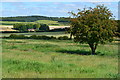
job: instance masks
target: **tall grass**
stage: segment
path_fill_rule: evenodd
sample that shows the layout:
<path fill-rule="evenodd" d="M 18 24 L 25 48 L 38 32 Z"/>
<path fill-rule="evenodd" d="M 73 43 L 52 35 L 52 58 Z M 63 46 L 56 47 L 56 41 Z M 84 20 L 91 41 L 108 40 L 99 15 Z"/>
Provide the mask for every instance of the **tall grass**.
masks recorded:
<path fill-rule="evenodd" d="M 5 78 L 114 78 L 118 77 L 118 55 L 117 57 L 118 51 L 118 45 L 117 45 L 114 43 L 109 43 L 105 45 L 99 45 L 97 49 L 97 51 L 98 55 L 89 55 L 90 51 L 90 49 L 88 45 L 86 44 L 79 44 L 69 40 L 47 40 L 49 41 L 43 40 L 31 40 L 7 39 L 3 39 L 3 53 L 2 51 L 3 59 L 3 72 L 2 77 Z"/>

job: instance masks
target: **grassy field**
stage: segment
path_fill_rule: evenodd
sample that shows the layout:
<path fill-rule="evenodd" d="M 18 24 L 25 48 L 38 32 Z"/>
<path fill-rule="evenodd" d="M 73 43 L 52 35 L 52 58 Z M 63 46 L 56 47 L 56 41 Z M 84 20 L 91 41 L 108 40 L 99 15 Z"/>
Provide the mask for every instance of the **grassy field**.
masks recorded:
<path fill-rule="evenodd" d="M 29 39 L 25 40 L 15 39 L 17 40 L 11 39 L 3 39 L 2 48 L 3 46 L 2 55 L 3 61 L 2 59 L 3 65 L 2 63 L 3 68 L 2 71 L 3 69 L 2 77 L 5 78 L 116 78 L 118 73 L 118 55 L 117 57 L 118 51 L 118 42 L 116 41 L 112 43 L 109 43 L 105 45 L 99 45 L 97 49 L 97 51 L 98 55 L 81 55 L 84 54 L 88 54 L 90 51 L 90 49 L 88 45 L 86 44 L 79 44 L 69 40 L 35 40 Z"/>
<path fill-rule="evenodd" d="M 5 25 L 12 25 L 18 23 L 23 23 L 24 24 L 25 23 L 29 23 L 27 22 L 22 22 L 10 21 L 0 21 L 0 24 Z M 35 22 L 28 22 L 30 23 L 34 23 Z"/>
<path fill-rule="evenodd" d="M 0 21 L 0 24 L 5 25 L 12 25 L 18 23 L 23 23 L 23 24 L 27 23 L 25 24 L 29 23 L 33 23 L 34 24 L 35 23 L 46 24 L 50 26 L 52 25 L 53 26 L 61 26 L 68 25 L 68 23 L 63 24 L 65 23 L 59 23 L 58 21 L 46 20 L 37 20 L 39 21 L 31 22 L 23 22 L 11 21 Z"/>
<path fill-rule="evenodd" d="M 50 25 L 59 25 L 61 24 L 57 22 L 59 21 L 46 20 L 37 20 L 39 21 L 34 21 L 37 23 Z"/>

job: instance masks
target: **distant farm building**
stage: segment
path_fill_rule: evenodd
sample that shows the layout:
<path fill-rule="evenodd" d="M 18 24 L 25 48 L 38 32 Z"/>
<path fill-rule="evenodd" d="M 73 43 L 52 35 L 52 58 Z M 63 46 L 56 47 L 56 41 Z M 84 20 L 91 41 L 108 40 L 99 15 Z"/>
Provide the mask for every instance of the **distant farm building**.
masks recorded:
<path fill-rule="evenodd" d="M 55 29 L 60 29 L 61 28 L 62 29 L 71 27 L 69 26 L 49 26 L 50 30 Z"/>
<path fill-rule="evenodd" d="M 35 29 L 28 29 L 29 33 L 31 31 L 35 31 Z"/>

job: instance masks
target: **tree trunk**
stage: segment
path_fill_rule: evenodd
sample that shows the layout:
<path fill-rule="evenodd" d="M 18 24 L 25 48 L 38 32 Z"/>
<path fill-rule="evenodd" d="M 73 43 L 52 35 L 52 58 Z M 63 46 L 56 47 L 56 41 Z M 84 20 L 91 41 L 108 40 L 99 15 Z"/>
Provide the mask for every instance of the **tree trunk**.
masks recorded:
<path fill-rule="evenodd" d="M 70 33 L 70 41 L 72 38 L 72 33 Z"/>
<path fill-rule="evenodd" d="M 91 53 L 92 55 L 96 55 L 95 51 L 97 47 L 98 43 L 94 44 L 95 43 L 89 43 L 89 45 L 91 49 Z"/>
<path fill-rule="evenodd" d="M 91 48 L 91 52 L 92 50 L 91 54 L 93 55 L 97 54 L 95 52 L 95 48 L 93 48 L 95 47 Z"/>

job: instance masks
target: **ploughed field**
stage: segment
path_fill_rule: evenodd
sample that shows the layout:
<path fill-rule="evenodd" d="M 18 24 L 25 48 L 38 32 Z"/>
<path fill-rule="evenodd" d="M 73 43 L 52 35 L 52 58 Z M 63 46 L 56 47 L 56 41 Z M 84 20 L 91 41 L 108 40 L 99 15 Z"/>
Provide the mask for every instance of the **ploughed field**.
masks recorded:
<path fill-rule="evenodd" d="M 97 52 L 98 55 L 89 55 L 90 51 L 90 49 L 88 45 L 86 44 L 81 44 L 75 43 L 71 40 L 45 40 L 23 39 L 3 39 L 2 42 L 2 77 L 5 78 L 114 78 L 118 77 L 118 44 L 119 46 L 118 41 L 113 41 L 113 43 L 108 43 L 104 45 L 99 45 L 96 52 Z"/>

